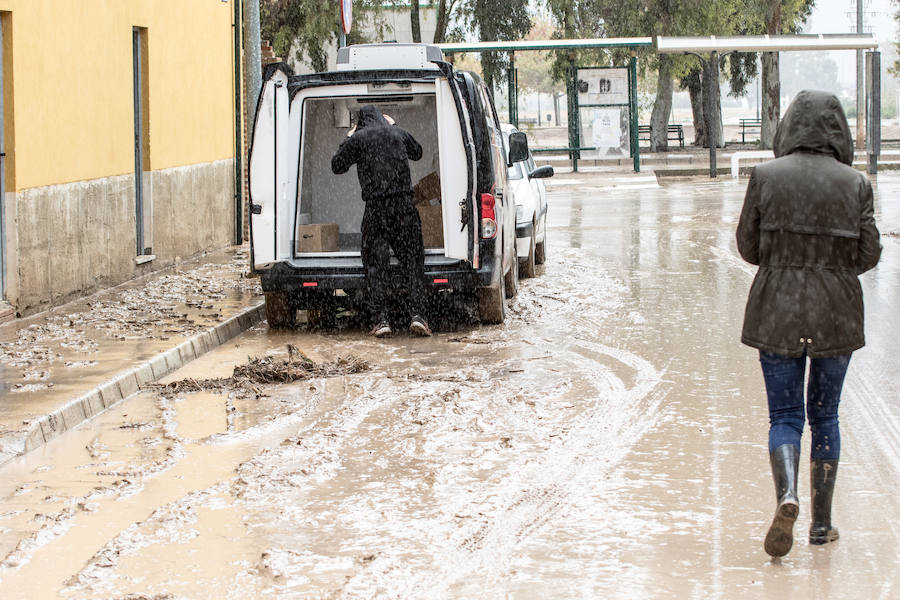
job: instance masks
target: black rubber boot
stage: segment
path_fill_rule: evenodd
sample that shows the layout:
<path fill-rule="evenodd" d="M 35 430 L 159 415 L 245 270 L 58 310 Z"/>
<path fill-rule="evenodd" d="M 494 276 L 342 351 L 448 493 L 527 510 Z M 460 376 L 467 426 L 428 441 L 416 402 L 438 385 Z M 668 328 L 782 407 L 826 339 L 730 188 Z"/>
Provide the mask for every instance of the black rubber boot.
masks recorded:
<path fill-rule="evenodd" d="M 774 518 L 765 539 L 764 546 L 766 553 L 774 557 L 780 557 L 786 555 L 791 548 L 793 541 L 793 525 L 799 513 L 799 504 L 797 496 L 797 487 L 799 463 L 799 450 L 791 444 L 785 444 L 775 449 L 770 455 L 770 461 L 776 490 L 777 506 Z"/>
<path fill-rule="evenodd" d="M 822 545 L 836 540 L 840 537 L 838 531 L 831 523 L 831 507 L 838 464 L 838 460 L 825 460 L 813 459 L 810 464 L 811 499 L 812 517 L 809 534 L 809 543 L 815 545 Z"/>

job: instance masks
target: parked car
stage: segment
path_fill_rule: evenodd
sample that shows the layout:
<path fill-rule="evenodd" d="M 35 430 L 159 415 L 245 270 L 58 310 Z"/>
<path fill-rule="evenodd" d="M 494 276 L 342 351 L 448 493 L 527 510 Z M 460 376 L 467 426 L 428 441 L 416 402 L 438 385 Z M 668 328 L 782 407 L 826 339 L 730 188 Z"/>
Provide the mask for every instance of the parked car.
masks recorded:
<path fill-rule="evenodd" d="M 416 138 L 423 147 L 423 159 L 409 163 L 426 240 L 425 273 L 428 290 L 455 293 L 476 302 L 482 323 L 501 323 L 505 318 L 505 299 L 516 295 L 518 274 L 515 225 L 515 195 L 508 182 L 508 168 L 529 155 L 524 134 L 513 134 L 505 141 L 492 99 L 478 75 L 454 70 L 435 45 L 390 43 L 351 46 L 338 50 L 337 71 L 295 76 L 288 65 L 282 63 L 266 66 L 258 105 L 250 155 L 251 269 L 260 275 L 269 327 L 293 326 L 297 309 L 309 310 L 309 317 L 333 315 L 337 307 L 363 310 L 366 304 L 366 282 L 360 254 L 363 205 L 357 177 L 331 173 L 331 156 L 347 134 L 360 107 L 373 103 Z"/>
<path fill-rule="evenodd" d="M 533 277 L 536 272 L 536 265 L 543 264 L 546 259 L 546 222 L 548 206 L 546 190 L 543 179 L 554 176 L 553 167 L 548 165 L 537 167 L 530 150 L 525 160 L 513 163 L 509 168 L 509 180 L 516 197 L 516 223 L 517 253 L 519 260 L 519 272 L 522 277 Z M 507 139 L 519 131 L 512 125 L 503 123 L 502 128 Z"/>

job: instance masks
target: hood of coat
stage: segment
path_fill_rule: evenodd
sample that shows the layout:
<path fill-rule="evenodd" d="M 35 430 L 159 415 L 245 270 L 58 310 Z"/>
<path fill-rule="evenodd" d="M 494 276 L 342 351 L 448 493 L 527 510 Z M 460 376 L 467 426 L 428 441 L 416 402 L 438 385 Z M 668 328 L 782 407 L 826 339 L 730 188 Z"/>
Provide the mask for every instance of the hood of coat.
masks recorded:
<path fill-rule="evenodd" d="M 361 107 L 358 113 L 357 126 L 357 130 L 369 127 L 379 126 L 388 127 L 389 125 L 382 113 L 376 106 L 371 104 Z"/>
<path fill-rule="evenodd" d="M 840 102 L 835 95 L 825 92 L 805 90 L 800 92 L 790 105 L 777 128 L 774 140 L 774 155 L 780 157 L 800 151 L 832 155 L 839 161 L 847 165 L 852 165 L 853 157 L 853 142 L 847 120 Z"/>

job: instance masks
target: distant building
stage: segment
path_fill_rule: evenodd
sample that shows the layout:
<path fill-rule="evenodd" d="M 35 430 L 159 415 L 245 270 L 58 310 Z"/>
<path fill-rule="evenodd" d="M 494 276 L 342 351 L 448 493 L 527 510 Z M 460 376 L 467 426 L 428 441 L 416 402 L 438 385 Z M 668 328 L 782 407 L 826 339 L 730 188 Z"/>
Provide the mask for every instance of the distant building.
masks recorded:
<path fill-rule="evenodd" d="M 235 85 L 234 6 L 231 0 L 162 1 L 158 0 L 0 0 L 2 107 L 0 113 L 3 159 L 0 223 L 1 298 L 21 313 L 32 312 L 155 270 L 205 250 L 222 247 L 235 241 L 239 214 L 235 206 Z"/>

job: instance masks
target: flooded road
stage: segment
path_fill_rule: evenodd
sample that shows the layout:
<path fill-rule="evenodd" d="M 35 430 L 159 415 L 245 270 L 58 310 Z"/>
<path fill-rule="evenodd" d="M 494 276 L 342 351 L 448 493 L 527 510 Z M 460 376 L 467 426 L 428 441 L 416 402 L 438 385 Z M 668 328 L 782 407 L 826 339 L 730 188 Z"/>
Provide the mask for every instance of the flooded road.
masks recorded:
<path fill-rule="evenodd" d="M 147 391 L 0 470 L 0 596 L 14 598 L 837 598 L 893 598 L 900 597 L 898 391 L 900 268 L 900 176 L 880 175 L 876 203 L 885 250 L 880 266 L 862 277 L 867 303 L 867 347 L 853 355 L 842 408 L 843 453 L 833 515 L 842 536 L 837 543 L 811 548 L 804 539 L 809 524 L 807 466 L 801 461 L 801 509 L 794 550 L 780 562 L 771 562 L 761 547 L 775 501 L 768 466 L 763 384 L 755 351 L 739 344 L 744 302 L 755 270 L 738 259 L 732 238 L 745 186 L 730 181 L 656 180 L 645 175 L 598 176 L 559 174 L 552 184 L 547 265 L 541 277 L 523 281 L 503 327 L 461 326 L 426 340 L 404 336 L 374 341 L 353 328 L 331 333 L 249 331 L 167 378 L 166 382 L 228 377 L 251 356 L 287 361 L 290 345 L 321 366 L 349 356 L 367 363 L 362 372 L 311 377 L 285 384 L 238 384 L 193 393 L 175 388 Z"/>

